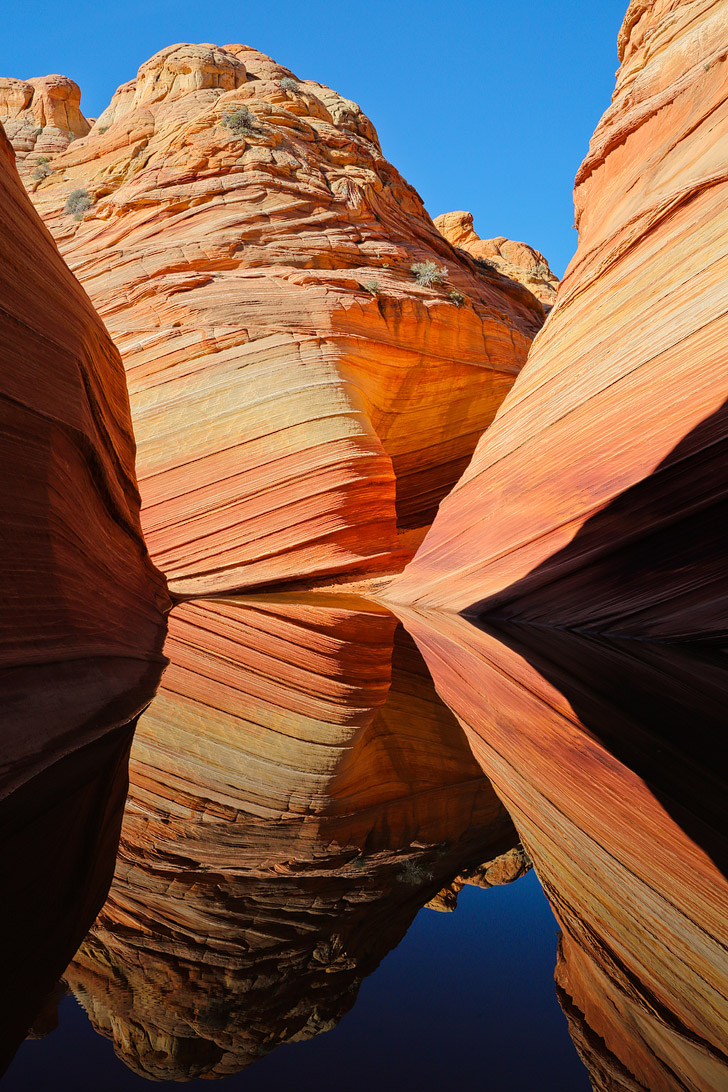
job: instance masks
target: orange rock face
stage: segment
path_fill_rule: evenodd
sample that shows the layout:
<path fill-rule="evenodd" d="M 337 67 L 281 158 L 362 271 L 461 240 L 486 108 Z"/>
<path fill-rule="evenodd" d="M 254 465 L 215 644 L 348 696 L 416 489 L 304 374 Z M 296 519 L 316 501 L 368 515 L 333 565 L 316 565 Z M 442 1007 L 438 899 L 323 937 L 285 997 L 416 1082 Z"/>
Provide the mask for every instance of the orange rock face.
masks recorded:
<path fill-rule="evenodd" d="M 0 120 L 15 151 L 21 170 L 36 180 L 46 171 L 50 156 L 63 151 L 73 140 L 87 135 L 91 126 L 80 110 L 81 93 L 77 84 L 65 76 L 51 75 L 28 80 L 0 77 Z"/>
<path fill-rule="evenodd" d="M 149 561 L 139 526 L 139 500 L 134 471 L 134 446 L 123 370 L 118 353 L 84 293 L 63 262 L 25 192 L 14 166 L 12 150 L 0 129 L 0 325 L 1 505 L 4 517 L 0 560 L 3 592 L 0 667 L 82 660 L 88 657 L 129 657 L 142 672 L 147 661 L 161 658 L 162 611 L 168 603 L 162 580 Z M 39 741 L 24 740 L 31 753 Z"/>
<path fill-rule="evenodd" d="M 4 711 L 0 752 L 0 837 L 3 847 L 4 894 L 2 912 L 4 999 L 0 1006 L 0 1070 L 8 1060 L 102 904 L 111 879 L 126 786 L 126 763 L 134 718 L 151 698 L 163 666 L 164 614 L 168 602 L 163 580 L 151 565 L 141 535 L 129 407 L 120 357 L 83 291 L 68 270 L 23 189 L 9 144 L 0 126 L 0 502 L 3 524 L 0 540 L 1 623 L 0 632 L 0 705 Z"/>
<path fill-rule="evenodd" d="M 382 156 L 374 127 L 356 105 L 317 83 L 296 81 L 289 71 L 246 46 L 177 45 L 167 48 L 142 66 L 136 79 L 122 86 L 87 136 L 51 158 L 44 178 L 25 173 L 34 201 L 119 346 L 126 366 L 137 445 L 143 528 L 152 555 L 178 594 L 196 594 L 402 566 L 398 532 L 425 527 L 463 469 L 523 363 L 532 338 L 544 320 L 542 305 L 527 290 L 451 247 L 435 229 L 417 194 Z"/>
<path fill-rule="evenodd" d="M 431 671 L 438 691 L 457 715 L 482 766 L 511 815 L 563 930 L 555 981 L 578 1048 L 592 1074 L 595 1090 L 715 1092 L 728 1084 L 725 1031 L 728 1024 L 728 848 L 725 817 L 726 779 L 721 744 L 725 729 L 726 670 L 722 654 L 688 653 L 663 645 L 584 637 L 512 624 L 489 634 L 453 614 L 409 610 L 402 614 Z"/>
<path fill-rule="evenodd" d="M 511 394 L 478 447 L 470 467 L 443 505 L 413 564 L 391 592 L 398 599 L 540 623 L 663 639 L 712 639 L 728 633 L 725 556 L 728 372 L 723 361 L 728 337 L 727 258 L 728 208 L 724 148 L 728 135 L 725 41 L 728 5 L 705 0 L 683 3 L 631 3 L 620 40 L 621 62 L 614 98 L 598 127 L 575 184 L 579 247 L 560 289 L 559 300 Z"/>
<path fill-rule="evenodd" d="M 354 1003 L 361 981 L 402 937 L 418 909 L 455 875 L 514 846 L 516 831 L 476 762 L 452 713 L 440 702 L 412 641 L 380 607 L 339 595 L 300 602 L 285 597 L 186 603 L 172 611 L 166 651 L 171 663 L 156 699 L 140 720 L 130 763 L 130 786 L 115 877 L 105 908 L 64 976 L 99 1031 L 113 1039 L 116 1052 L 135 1071 L 159 1080 L 221 1077 L 236 1072 L 283 1041 L 305 1039 L 331 1028 Z"/>
<path fill-rule="evenodd" d="M 559 282 L 542 254 L 524 243 L 510 240 L 502 236 L 489 239 L 481 239 L 474 229 L 472 212 L 457 211 L 436 216 L 434 223 L 443 236 L 457 248 L 464 250 L 485 266 L 489 266 L 527 287 L 542 303 L 547 314 L 554 305 Z"/>

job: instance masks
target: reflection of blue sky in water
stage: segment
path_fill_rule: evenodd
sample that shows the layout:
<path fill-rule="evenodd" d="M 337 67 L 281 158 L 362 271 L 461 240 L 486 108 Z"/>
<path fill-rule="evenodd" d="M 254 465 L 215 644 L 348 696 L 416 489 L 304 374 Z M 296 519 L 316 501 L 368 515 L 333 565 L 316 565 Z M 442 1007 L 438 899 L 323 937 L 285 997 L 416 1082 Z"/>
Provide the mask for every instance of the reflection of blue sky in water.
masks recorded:
<path fill-rule="evenodd" d="M 284 1044 L 247 1070 L 219 1082 L 190 1081 L 183 1087 L 270 1092 L 292 1088 L 297 1092 L 373 1092 L 441 1090 L 451 1086 L 493 1092 L 589 1092 L 590 1082 L 573 1046 L 553 986 L 557 926 L 533 871 L 514 883 L 485 891 L 468 885 L 460 892 L 456 912 L 447 914 L 421 909 L 402 943 L 361 986 L 356 1006 L 333 1030 L 303 1044 Z M 2 1083 L 3 1092 L 116 1092 L 181 1086 L 168 1082 L 150 1082 L 132 1073 L 116 1058 L 110 1042 L 96 1034 L 73 997 L 62 1001 L 60 1027 L 43 1040 L 25 1042 Z"/>

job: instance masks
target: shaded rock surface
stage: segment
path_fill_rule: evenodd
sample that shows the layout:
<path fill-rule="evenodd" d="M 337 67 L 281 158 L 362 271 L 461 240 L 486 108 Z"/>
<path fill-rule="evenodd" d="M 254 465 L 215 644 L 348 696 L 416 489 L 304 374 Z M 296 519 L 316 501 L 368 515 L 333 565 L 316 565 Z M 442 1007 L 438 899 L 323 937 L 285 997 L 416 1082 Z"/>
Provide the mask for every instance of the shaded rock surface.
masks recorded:
<path fill-rule="evenodd" d="M 158 1080 L 233 1074 L 281 1042 L 308 1038 L 332 1027 L 353 1004 L 361 981 L 402 937 L 418 909 L 457 874 L 508 849 L 517 840 L 512 824 L 472 755 L 456 719 L 440 701 L 412 642 L 383 609 L 343 595 L 299 601 L 283 596 L 258 599 L 198 601 L 173 610 L 166 652 L 171 662 L 158 695 L 139 723 L 130 764 L 130 787 L 115 877 L 106 905 L 65 976 L 98 1031 L 112 1038 L 116 1052 L 135 1071 Z"/>
<path fill-rule="evenodd" d="M 728 605 L 723 528 L 728 522 L 726 471 L 728 464 L 728 372 L 723 364 L 728 335 L 728 214 L 725 145 L 728 134 L 728 82 L 725 75 L 728 4 L 711 0 L 632 2 L 620 39 L 621 62 L 613 101 L 598 126 L 577 177 L 575 195 L 579 248 L 560 287 L 558 303 L 533 347 L 527 365 L 407 571 L 390 592 L 397 599 L 525 621 L 657 639 L 724 640 L 728 629 Z"/>
<path fill-rule="evenodd" d="M 464 250 L 486 266 L 491 266 L 509 278 L 522 284 L 539 299 L 548 314 L 555 302 L 559 281 L 550 269 L 547 261 L 542 254 L 523 242 L 513 241 L 501 236 L 482 240 L 474 229 L 472 212 L 456 211 L 435 217 L 434 222 L 441 234 L 458 249 Z"/>
<path fill-rule="evenodd" d="M 138 707 L 144 693 L 138 688 L 114 702 L 109 701 L 111 688 L 107 678 L 107 704 L 89 717 L 83 671 L 74 663 L 63 686 L 57 673 L 38 666 L 0 673 L 0 695 L 5 713 L 3 743 L 25 733 L 37 739 L 38 715 L 47 714 L 64 742 L 63 752 L 50 758 L 46 752 L 37 756 L 33 772 L 25 768 L 23 782 L 3 776 L 0 786 L 0 836 L 3 848 L 3 897 L 0 909 L 0 955 L 5 986 L 0 1003 L 0 1074 L 4 1071 L 32 1023 L 34 1036 L 43 1035 L 54 1026 L 58 980 L 103 904 L 112 879 L 127 786 L 127 763 L 135 718 L 123 725 L 123 717 Z M 146 700 L 154 691 L 152 678 L 146 680 Z M 44 695 L 46 710 L 37 694 Z"/>
<path fill-rule="evenodd" d="M 0 504 L 3 522 L 0 549 L 0 703 L 4 712 L 0 753 L 0 832 L 3 848 L 2 958 L 4 985 L 0 1016 L 0 1065 L 5 1066 L 104 901 L 111 877 L 126 787 L 126 761 L 134 719 L 153 694 L 163 665 L 164 613 L 169 603 L 162 577 L 151 565 L 141 534 L 129 407 L 121 358 L 81 287 L 66 267 L 20 182 L 12 149 L 0 125 Z M 74 124 L 73 97 L 55 76 L 25 87 L 0 88 L 21 116 L 30 107 L 47 128 Z"/>
<path fill-rule="evenodd" d="M 545 313 L 529 291 L 450 246 L 434 227 L 419 197 L 382 155 L 375 129 L 357 105 L 316 82 L 296 80 L 288 70 L 247 46 L 178 45 L 163 50 L 141 66 L 137 78 L 120 87 L 87 136 L 51 157 L 38 178 L 29 159 L 26 178 L 33 200 L 123 353 L 137 441 L 143 527 L 152 556 L 179 594 L 198 594 L 377 570 L 397 571 L 407 555 L 397 533 L 429 525 L 439 503 L 460 475 L 518 372 Z M 431 272 L 436 281 L 420 284 L 411 267 L 418 262 Z"/>
<path fill-rule="evenodd" d="M 0 479 L 3 531 L 0 552 L 2 611 L 0 629 L 0 668 L 56 663 L 62 686 L 63 662 L 99 658 L 99 694 L 122 689 L 111 676 L 104 682 L 102 661 L 126 656 L 131 671 L 143 674 L 149 662 L 162 660 L 163 612 L 169 604 L 162 578 L 151 565 L 141 534 L 128 399 L 119 355 L 81 287 L 67 269 L 20 183 L 11 148 L 0 128 L 0 406 L 2 474 Z M 43 748 L 33 732 L 9 742 L 3 760 L 17 763 L 21 757 L 15 745 L 32 756 Z"/>
<path fill-rule="evenodd" d="M 726 667 L 722 653 L 688 653 L 662 645 L 591 638 L 513 625 L 486 632 L 454 614 L 407 610 L 401 613 L 426 660 L 439 693 L 458 716 L 475 754 L 513 819 L 563 931 L 555 980 L 578 1047 L 600 1090 L 716 1092 L 727 1084 L 726 1028 L 728 1024 L 728 841 L 725 811 L 727 772 L 720 741 L 725 733 Z"/>

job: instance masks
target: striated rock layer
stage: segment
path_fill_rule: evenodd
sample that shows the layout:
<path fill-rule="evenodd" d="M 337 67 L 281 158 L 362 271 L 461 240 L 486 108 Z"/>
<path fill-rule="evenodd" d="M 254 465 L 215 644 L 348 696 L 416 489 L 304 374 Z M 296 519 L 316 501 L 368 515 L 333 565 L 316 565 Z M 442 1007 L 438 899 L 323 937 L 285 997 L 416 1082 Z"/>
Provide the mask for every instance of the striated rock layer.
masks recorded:
<path fill-rule="evenodd" d="M 508 277 L 521 283 L 539 299 L 548 314 L 555 302 L 559 282 L 542 254 L 523 242 L 512 241 L 502 236 L 489 239 L 481 239 L 474 229 L 472 212 L 457 211 L 437 216 L 433 222 L 443 236 L 456 247 L 469 253 L 482 265 L 494 268 Z"/>
<path fill-rule="evenodd" d="M 163 665 L 164 614 L 168 601 L 162 578 L 151 566 L 141 534 L 130 415 L 120 356 L 80 286 L 68 270 L 20 183 L 11 148 L 0 126 L 0 502 L 3 524 L 0 539 L 0 705 L 4 711 L 0 752 L 0 836 L 3 847 L 2 961 L 4 984 L 0 1015 L 0 1068 L 6 1064 L 105 899 L 111 877 L 126 786 L 126 763 L 134 718 L 152 697 Z"/>
<path fill-rule="evenodd" d="M 620 34 L 620 66 L 613 102 L 601 120 L 575 184 L 579 248 L 562 283 L 557 304 L 511 394 L 479 446 L 467 471 L 443 505 L 415 560 L 391 592 L 396 599 L 546 624 L 662 639 L 724 639 L 728 631 L 728 595 L 723 528 L 728 522 L 726 475 L 728 455 L 726 346 L 728 342 L 728 178 L 725 149 L 728 133 L 728 81 L 726 77 L 728 2 L 711 0 L 634 2 Z"/>
<path fill-rule="evenodd" d="M 577 1046 L 599 1091 L 716 1092 L 728 1086 L 728 836 L 725 807 L 728 773 L 724 758 L 726 667 L 722 653 L 686 654 L 669 646 L 591 638 L 512 625 L 489 634 L 453 614 L 408 610 L 402 615 L 426 660 L 438 690 L 462 723 L 475 754 L 513 819 L 562 928 L 556 976 L 558 993 Z"/>
<path fill-rule="evenodd" d="M 277 599 L 197 601 L 174 609 L 166 650 L 171 662 L 156 700 L 140 720 L 130 762 L 130 786 L 115 877 L 108 901 L 65 976 L 98 1030 L 113 1039 L 116 1052 L 135 1071 L 160 1081 L 223 1076 L 236 1072 L 283 1041 L 309 1038 L 333 1026 L 354 1002 L 361 981 L 401 938 L 418 909 L 455 876 L 509 849 L 517 840 L 512 824 L 474 758 L 452 713 L 440 702 L 412 641 L 382 609 L 342 596 L 299 602 Z"/>
<path fill-rule="evenodd" d="M 29 158 L 26 180 L 36 205 L 121 350 L 127 372 L 138 452 L 143 527 L 152 556 L 179 595 L 208 593 L 401 566 L 404 558 L 396 532 L 425 527 L 464 468 L 520 368 L 545 315 L 542 306 L 526 288 L 453 248 L 436 230 L 416 193 L 383 157 L 374 127 L 355 104 L 316 82 L 295 80 L 288 70 L 246 46 L 180 45 L 165 48 L 141 67 L 136 79 L 121 87 L 88 134 L 49 159 L 39 177 Z"/>
<path fill-rule="evenodd" d="M 5 788 L 20 781 L 26 760 L 35 771 L 57 745 L 63 751 L 63 708 L 54 709 L 53 686 L 65 689 L 70 672 L 84 677 L 82 721 L 162 664 L 163 612 L 169 604 L 162 577 L 152 567 L 141 535 L 129 407 L 120 357 L 86 296 L 64 264 L 24 190 L 14 166 L 12 150 L 0 128 L 0 496 L 3 520 L 0 566 L 2 605 L 0 628 L 0 668 L 21 670 L 34 664 L 45 669 L 42 692 L 28 691 L 37 706 L 26 724 L 9 719 L 0 773 Z"/>

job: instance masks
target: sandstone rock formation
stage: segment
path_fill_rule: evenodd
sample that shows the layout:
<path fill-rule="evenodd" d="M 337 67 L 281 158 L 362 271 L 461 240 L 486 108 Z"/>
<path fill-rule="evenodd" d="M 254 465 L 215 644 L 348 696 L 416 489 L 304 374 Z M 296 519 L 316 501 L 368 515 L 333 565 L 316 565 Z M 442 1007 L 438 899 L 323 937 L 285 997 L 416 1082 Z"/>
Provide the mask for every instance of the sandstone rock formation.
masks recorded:
<path fill-rule="evenodd" d="M 65 266 L 20 183 L 9 144 L 0 130 L 0 329 L 1 499 L 4 524 L 0 559 L 3 593 L 0 666 L 78 660 L 88 656 L 129 656 L 138 663 L 160 655 L 162 614 L 167 602 L 162 579 L 151 566 L 139 527 L 139 501 L 134 472 L 134 447 L 122 365 L 117 352 L 84 293 Z"/>
<path fill-rule="evenodd" d="M 0 411 L 1 502 L 3 518 L 0 570 L 3 588 L 0 664 L 4 669 L 44 664 L 63 688 L 66 670 L 82 672 L 88 662 L 85 717 L 128 687 L 110 672 L 104 679 L 104 663 L 123 659 L 128 675 L 141 680 L 152 663 L 162 663 L 163 613 L 168 603 L 163 581 L 149 561 L 139 526 L 139 501 L 134 472 L 134 449 L 123 369 L 117 352 L 84 293 L 65 266 L 20 183 L 9 144 L 0 129 Z M 2 776 L 11 768 L 17 785 L 26 757 L 36 773 L 40 761 L 49 760 L 57 726 L 50 695 L 47 712 L 4 740 Z M 39 713 L 43 696 L 36 696 Z"/>
<path fill-rule="evenodd" d="M 522 845 L 513 847 L 492 860 L 467 870 L 458 876 L 447 886 L 443 888 L 426 904 L 428 908 L 441 912 L 451 912 L 456 909 L 458 896 L 465 886 L 474 886 L 484 889 L 511 883 L 525 875 L 531 869 L 531 860 Z"/>
<path fill-rule="evenodd" d="M 4 1066 L 105 899 L 111 877 L 124 796 L 131 723 L 152 696 L 163 665 L 164 615 L 168 602 L 163 580 L 151 565 L 141 535 L 130 418 L 122 363 L 87 297 L 64 264 L 19 181 L 11 148 L 0 126 L 0 498 L 3 522 L 0 550 L 2 601 L 0 633 L 0 704 L 4 712 L 0 756 L 0 833 L 3 849 L 2 957 L 5 999 L 0 1020 L 0 1064 Z"/>
<path fill-rule="evenodd" d="M 502 236 L 489 239 L 481 239 L 474 229 L 472 212 L 457 211 L 436 216 L 434 222 L 441 234 L 457 248 L 464 250 L 485 266 L 489 266 L 527 287 L 541 302 L 547 314 L 554 305 L 559 282 L 543 255 L 525 243 L 510 240 Z"/>
<path fill-rule="evenodd" d="M 316 82 L 296 80 L 288 70 L 246 46 L 180 45 L 161 50 L 119 89 L 88 135 L 49 160 L 46 177 L 25 176 L 34 201 L 122 351 L 129 384 L 143 502 L 142 523 L 152 556 L 181 596 L 402 567 L 404 556 L 397 533 L 429 525 L 440 500 L 454 484 L 511 385 L 544 318 L 542 306 L 526 288 L 454 249 L 436 230 L 416 193 L 383 157 L 374 127 L 355 104 Z"/>
<path fill-rule="evenodd" d="M 62 75 L 51 75 L 27 80 L 0 77 L 0 120 L 17 156 L 19 166 L 24 175 L 36 180 L 44 175 L 51 156 L 64 151 L 73 140 L 83 137 L 90 131 L 90 124 L 80 111 L 81 90 L 74 81 Z"/>
<path fill-rule="evenodd" d="M 133 1070 L 155 1079 L 213 1078 L 233 1073 L 284 1041 L 311 1037 L 333 1026 L 354 1002 L 360 982 L 401 938 L 418 909 L 455 874 L 514 845 L 516 833 L 472 755 L 452 714 L 440 702 L 414 645 L 401 630 L 393 640 L 394 621 L 380 608 L 341 596 L 298 602 L 283 597 L 186 603 L 172 611 L 166 652 L 172 661 L 157 697 L 140 721 L 130 763 L 130 786 L 115 877 L 107 903 L 65 976 L 98 1031 L 113 1038 L 116 1052 Z"/>
<path fill-rule="evenodd" d="M 725 562 L 728 370 L 723 366 L 728 335 L 727 273 L 728 189 L 724 150 L 728 134 L 728 99 L 725 50 L 728 4 L 711 0 L 641 2 L 633 0 L 620 37 L 621 66 L 613 101 L 598 126 L 575 185 L 579 248 L 562 283 L 558 302 L 515 386 L 477 450 L 467 471 L 446 501 L 413 563 L 391 592 L 398 599 L 546 624 L 660 639 L 724 639 L 728 630 L 728 597 Z"/>
<path fill-rule="evenodd" d="M 514 625 L 488 633 L 454 614 L 407 610 L 402 614 L 429 666 L 439 692 L 460 719 L 475 754 L 512 817 L 563 931 L 556 974 L 560 998 L 597 1091 L 715 1092 L 728 1084 L 725 1030 L 728 1024 L 728 845 L 725 810 L 728 777 L 721 744 L 725 728 L 726 667 L 722 653 L 690 653 L 646 642 L 611 641 Z"/>

